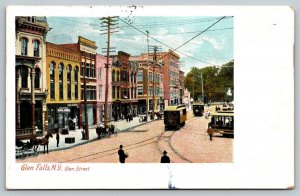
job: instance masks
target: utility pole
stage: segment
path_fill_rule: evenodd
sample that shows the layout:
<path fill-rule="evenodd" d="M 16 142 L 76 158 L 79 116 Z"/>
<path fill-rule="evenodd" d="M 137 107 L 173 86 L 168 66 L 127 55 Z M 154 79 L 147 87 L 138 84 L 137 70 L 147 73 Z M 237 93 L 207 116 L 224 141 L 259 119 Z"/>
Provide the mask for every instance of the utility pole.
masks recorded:
<path fill-rule="evenodd" d="M 106 34 L 107 32 L 107 48 L 102 48 L 105 49 L 106 49 L 106 62 L 105 66 L 106 70 L 106 79 L 105 92 L 105 96 L 104 113 L 104 127 L 107 128 L 108 122 L 108 101 L 109 85 L 108 81 L 109 69 L 109 56 L 110 52 L 114 52 L 115 51 L 110 51 L 111 47 L 110 46 L 110 34 L 119 31 L 116 31 L 117 27 L 113 27 L 117 24 L 114 22 L 116 22 L 118 17 L 114 16 L 115 17 L 102 17 L 100 20 L 103 22 L 101 23 L 104 28 L 104 29 L 100 30 L 105 32 L 100 34 Z"/>
<path fill-rule="evenodd" d="M 89 140 L 89 133 L 88 120 L 87 105 L 87 99 L 86 92 L 87 94 L 86 87 L 86 76 L 87 72 L 86 67 L 86 54 L 87 53 L 83 52 L 84 56 L 84 76 L 83 74 L 84 78 L 84 105 L 85 121 L 85 128 L 86 140 Z"/>
<path fill-rule="evenodd" d="M 148 78 L 147 82 L 147 86 L 146 99 L 146 121 L 148 121 L 148 117 L 149 109 L 148 110 L 149 106 L 149 96 L 148 98 L 149 94 L 148 96 L 149 86 L 149 69 L 147 68 L 147 73 L 148 77 L 146 78 Z M 149 31 L 146 31 L 147 35 L 147 66 L 148 68 L 149 62 Z"/>
<path fill-rule="evenodd" d="M 154 63 L 153 61 L 152 74 L 152 90 L 153 96 L 152 100 L 153 98 L 152 105 L 152 115 L 154 121 L 154 116 L 155 104 L 156 100 L 155 102 L 155 67 L 157 63 L 157 51 L 162 49 L 158 46 L 154 46 L 152 47 L 154 51 L 153 59 Z"/>
<path fill-rule="evenodd" d="M 203 82 L 203 76 L 201 71 L 201 76 L 202 90 L 202 101 L 204 105 L 204 95 Z"/>

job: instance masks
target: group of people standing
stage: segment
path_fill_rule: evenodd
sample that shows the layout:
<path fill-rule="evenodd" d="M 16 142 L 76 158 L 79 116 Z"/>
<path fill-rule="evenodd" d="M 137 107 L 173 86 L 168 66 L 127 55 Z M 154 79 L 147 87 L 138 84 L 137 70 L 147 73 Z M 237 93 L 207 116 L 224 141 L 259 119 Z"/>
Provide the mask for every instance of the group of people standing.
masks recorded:
<path fill-rule="evenodd" d="M 118 152 L 119 158 L 120 163 L 125 163 L 126 158 L 128 158 L 128 154 L 124 152 L 126 151 L 123 150 L 123 145 L 120 145 Z M 162 155 L 160 163 L 170 163 L 170 159 L 167 155 L 167 151 L 164 151 L 163 153 L 163 157 Z"/>

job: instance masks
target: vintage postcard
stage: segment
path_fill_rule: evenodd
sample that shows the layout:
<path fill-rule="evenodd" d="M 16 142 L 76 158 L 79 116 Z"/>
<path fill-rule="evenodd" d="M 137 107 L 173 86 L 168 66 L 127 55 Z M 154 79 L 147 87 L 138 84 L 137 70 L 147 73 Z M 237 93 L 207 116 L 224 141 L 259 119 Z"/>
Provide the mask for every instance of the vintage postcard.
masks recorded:
<path fill-rule="evenodd" d="M 294 11 L 288 6 L 267 7 L 209 6 L 158 6 L 126 5 L 118 6 L 7 6 L 6 123 L 6 189 L 290 189 L 294 187 L 294 89 L 293 60 L 294 38 Z"/>

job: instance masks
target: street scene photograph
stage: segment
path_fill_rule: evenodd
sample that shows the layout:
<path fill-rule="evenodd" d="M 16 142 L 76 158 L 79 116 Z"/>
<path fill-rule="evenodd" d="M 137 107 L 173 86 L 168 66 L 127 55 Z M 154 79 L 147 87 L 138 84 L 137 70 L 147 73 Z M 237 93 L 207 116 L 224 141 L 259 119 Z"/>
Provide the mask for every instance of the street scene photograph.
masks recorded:
<path fill-rule="evenodd" d="M 87 17 L 41 16 L 15 16 L 15 89 L 9 89 L 15 92 L 15 159 L 16 163 L 158 163 L 234 163 L 234 16 L 141 16 L 135 14 L 140 6 L 129 6 L 123 11 L 123 16 Z"/>

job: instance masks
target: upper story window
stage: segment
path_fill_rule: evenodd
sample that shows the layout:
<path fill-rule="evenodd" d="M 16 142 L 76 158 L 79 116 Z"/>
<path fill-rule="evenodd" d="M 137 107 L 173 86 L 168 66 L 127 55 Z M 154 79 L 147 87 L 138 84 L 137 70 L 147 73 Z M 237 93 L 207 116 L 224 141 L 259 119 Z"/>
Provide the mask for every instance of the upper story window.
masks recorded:
<path fill-rule="evenodd" d="M 98 69 L 98 80 L 101 80 L 102 78 L 102 68 L 100 66 Z"/>
<path fill-rule="evenodd" d="M 38 40 L 34 40 L 33 42 L 34 50 L 33 52 L 35 57 L 39 57 L 39 52 L 40 48 L 39 50 L 40 46 L 40 42 Z"/>
<path fill-rule="evenodd" d="M 50 97 L 51 99 L 55 99 L 55 71 L 54 67 L 55 69 L 55 65 L 52 61 L 50 64 Z"/>
<path fill-rule="evenodd" d="M 28 40 L 26 38 L 22 38 L 21 41 L 21 55 L 27 55 L 28 54 L 28 50 L 27 52 L 28 48 Z"/>
<path fill-rule="evenodd" d="M 137 80 L 140 82 L 144 81 L 143 80 L 143 71 L 138 71 Z"/>
<path fill-rule="evenodd" d="M 72 69 L 71 65 L 68 65 L 67 70 L 67 81 L 70 82 L 71 82 L 71 73 Z"/>
<path fill-rule="evenodd" d="M 22 67 L 20 71 L 21 77 L 22 78 L 21 81 L 21 87 L 24 88 L 28 88 L 28 68 L 26 67 Z"/>
<path fill-rule="evenodd" d="M 63 71 L 64 67 L 62 63 L 60 64 L 59 65 L 59 81 L 62 82 L 63 82 Z"/>
<path fill-rule="evenodd" d="M 113 70 L 112 73 L 112 82 L 116 81 L 115 80 L 115 70 Z"/>
<path fill-rule="evenodd" d="M 149 72 L 149 81 L 152 81 L 153 80 L 153 76 L 152 72 Z"/>
<path fill-rule="evenodd" d="M 34 80 L 35 84 L 35 88 L 40 88 L 40 69 L 39 68 L 35 68 L 35 82 Z"/>

